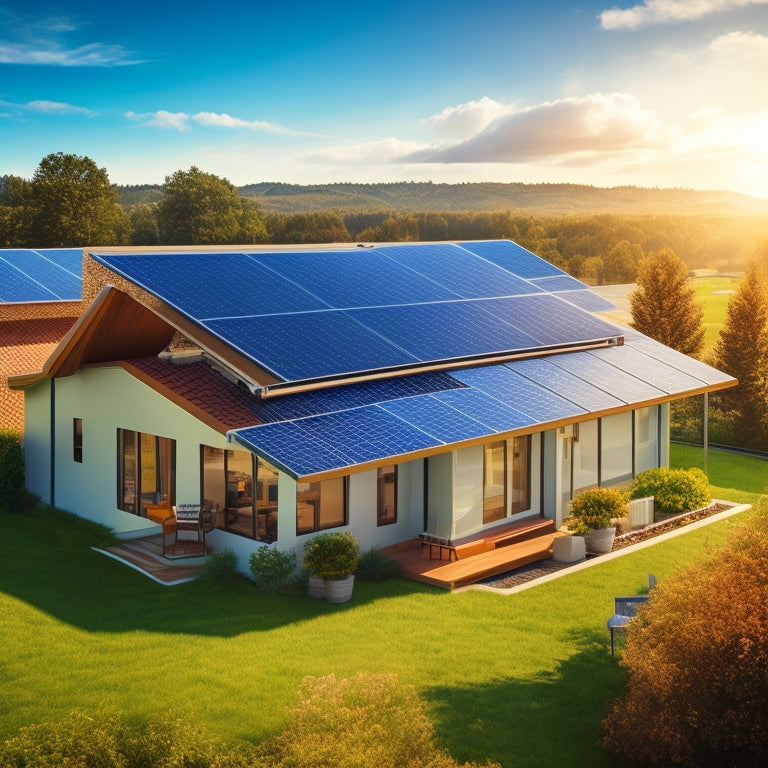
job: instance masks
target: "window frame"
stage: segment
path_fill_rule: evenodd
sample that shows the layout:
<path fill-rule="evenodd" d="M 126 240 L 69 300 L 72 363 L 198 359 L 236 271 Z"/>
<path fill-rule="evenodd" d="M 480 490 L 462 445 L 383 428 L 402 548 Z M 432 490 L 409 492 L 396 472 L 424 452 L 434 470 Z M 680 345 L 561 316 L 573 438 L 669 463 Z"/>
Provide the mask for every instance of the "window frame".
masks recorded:
<path fill-rule="evenodd" d="M 77 463 L 83 463 L 83 422 L 82 418 L 74 417 L 73 420 L 73 461 Z"/>

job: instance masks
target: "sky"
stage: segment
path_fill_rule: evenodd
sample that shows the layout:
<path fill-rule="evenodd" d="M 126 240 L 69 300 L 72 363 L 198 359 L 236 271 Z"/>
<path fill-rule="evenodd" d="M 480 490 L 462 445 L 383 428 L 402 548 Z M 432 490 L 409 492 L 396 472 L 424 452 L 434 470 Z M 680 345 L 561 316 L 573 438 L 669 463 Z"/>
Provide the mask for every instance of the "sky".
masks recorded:
<path fill-rule="evenodd" d="M 31 179 L 44 156 L 56 152 L 89 156 L 118 184 L 162 184 L 167 176 L 194 166 L 240 186 L 264 181 L 303 184 L 428 181 L 436 183 L 487 182 L 572 183 L 609 187 L 628 185 L 734 191 L 768 199 L 768 0 L 538 0 L 349 0 L 209 3 L 71 1 L 0 2 L 0 173 Z"/>

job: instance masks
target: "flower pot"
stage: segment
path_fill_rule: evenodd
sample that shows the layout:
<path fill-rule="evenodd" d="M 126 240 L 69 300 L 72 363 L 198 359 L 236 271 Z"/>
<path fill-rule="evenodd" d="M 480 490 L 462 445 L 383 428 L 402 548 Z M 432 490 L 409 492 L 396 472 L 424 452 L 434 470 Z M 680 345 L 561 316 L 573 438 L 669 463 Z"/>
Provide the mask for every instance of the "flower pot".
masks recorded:
<path fill-rule="evenodd" d="M 553 559 L 560 562 L 576 562 L 584 560 L 586 556 L 585 536 L 570 535 L 556 538 L 553 544 Z"/>
<path fill-rule="evenodd" d="M 613 545 L 616 532 L 616 527 L 608 527 L 610 528 L 592 529 L 586 539 L 587 550 L 597 554 L 602 554 L 611 552 Z"/>
<path fill-rule="evenodd" d="M 354 580 L 354 574 L 352 574 L 340 580 L 325 580 L 325 598 L 332 603 L 340 603 L 348 601 L 352 596 Z"/>
<path fill-rule="evenodd" d="M 310 574 L 308 580 L 308 596 L 315 598 L 325 598 L 325 583 L 323 579 L 314 576 Z"/>

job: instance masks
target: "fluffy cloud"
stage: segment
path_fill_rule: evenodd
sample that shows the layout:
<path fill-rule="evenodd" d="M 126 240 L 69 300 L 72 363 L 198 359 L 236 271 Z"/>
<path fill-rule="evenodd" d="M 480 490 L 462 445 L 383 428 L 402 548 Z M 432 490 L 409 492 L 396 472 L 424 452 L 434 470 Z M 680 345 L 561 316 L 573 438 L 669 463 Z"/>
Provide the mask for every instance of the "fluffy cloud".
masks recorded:
<path fill-rule="evenodd" d="M 513 111 L 513 108 L 504 105 L 487 97 L 482 97 L 481 99 L 456 106 L 446 107 L 440 114 L 429 117 L 424 122 L 441 135 L 459 139 L 465 139 L 476 134 L 496 119 Z"/>
<path fill-rule="evenodd" d="M 156 127 L 174 129 L 180 131 L 186 131 L 190 130 L 189 115 L 181 112 L 177 113 L 172 113 L 164 110 L 160 110 L 152 113 L 144 113 L 140 114 L 132 112 L 125 113 L 127 118 L 133 120 Z"/>
<path fill-rule="evenodd" d="M 0 105 L 29 112 L 35 112 L 49 114 L 79 114 L 88 117 L 92 117 L 97 114 L 89 109 L 73 105 L 67 103 L 44 100 L 36 100 L 21 104 L 16 104 L 5 101 L 0 101 Z"/>
<path fill-rule="evenodd" d="M 248 121 L 233 117 L 225 113 L 199 112 L 191 116 L 182 112 L 173 113 L 163 110 L 149 113 L 140 113 L 128 112 L 125 117 L 156 127 L 174 129 L 180 131 L 190 131 L 192 123 L 208 127 L 217 127 L 227 129 L 242 129 L 262 131 L 278 134 L 290 133 L 287 130 L 277 125 L 261 121 Z"/>
<path fill-rule="evenodd" d="M 670 131 L 664 128 L 653 113 L 643 108 L 635 97 L 624 94 L 594 94 L 578 98 L 567 98 L 522 109 L 496 119 L 474 136 L 453 144 L 417 150 L 403 159 L 408 162 L 472 163 L 495 162 L 527 162 L 540 158 L 614 152 L 630 149 L 665 146 L 670 140 Z"/>
<path fill-rule="evenodd" d="M 601 13 L 599 17 L 603 28 L 607 30 L 624 29 L 634 29 L 661 23 L 689 21 L 751 5 L 767 4 L 768 0 L 644 0 L 644 2 L 627 9 L 612 8 Z"/>
<path fill-rule="evenodd" d="M 768 37 L 751 31 L 750 32 L 734 31 L 721 36 L 712 41 L 709 49 L 719 57 L 731 61 L 736 61 L 745 64 L 763 67 L 768 66 Z"/>

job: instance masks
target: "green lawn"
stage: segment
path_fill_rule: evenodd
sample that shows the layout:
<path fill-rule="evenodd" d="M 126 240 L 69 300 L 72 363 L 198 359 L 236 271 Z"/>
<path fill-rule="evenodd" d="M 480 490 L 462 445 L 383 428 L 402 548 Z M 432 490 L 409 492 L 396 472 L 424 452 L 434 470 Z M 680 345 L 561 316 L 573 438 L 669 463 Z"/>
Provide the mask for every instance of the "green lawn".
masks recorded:
<path fill-rule="evenodd" d="M 698 300 L 703 304 L 704 310 L 703 322 L 705 329 L 705 340 L 703 357 L 710 353 L 718 339 L 719 333 L 725 321 L 728 301 L 733 294 L 727 292 L 736 290 L 739 283 L 739 278 L 731 277 L 716 276 L 693 278 L 691 282 L 693 286 Z"/>
<path fill-rule="evenodd" d="M 398 579 L 378 585 L 358 583 L 351 603 L 336 606 L 300 595 L 266 596 L 244 578 L 230 587 L 200 581 L 166 588 L 89 548 L 106 536 L 102 530 L 67 514 L 38 510 L 22 515 L 0 514 L 0 639 L 3 649 L 0 682 L 0 737 L 12 735 L 23 724 L 57 719 L 73 710 L 93 711 L 105 704 L 136 718 L 150 719 L 169 712 L 189 718 L 226 740 L 260 740 L 283 727 L 298 684 L 305 675 L 351 675 L 358 671 L 396 673 L 402 681 L 412 683 L 429 704 L 439 741 L 459 760 L 498 761 L 504 766 L 608 766 L 612 763 L 599 747 L 600 723 L 608 705 L 621 689 L 622 672 L 610 654 L 606 621 L 612 610 L 613 595 L 642 591 L 651 572 L 663 579 L 726 537 L 743 514 L 510 596 L 477 591 L 453 594 Z"/>

